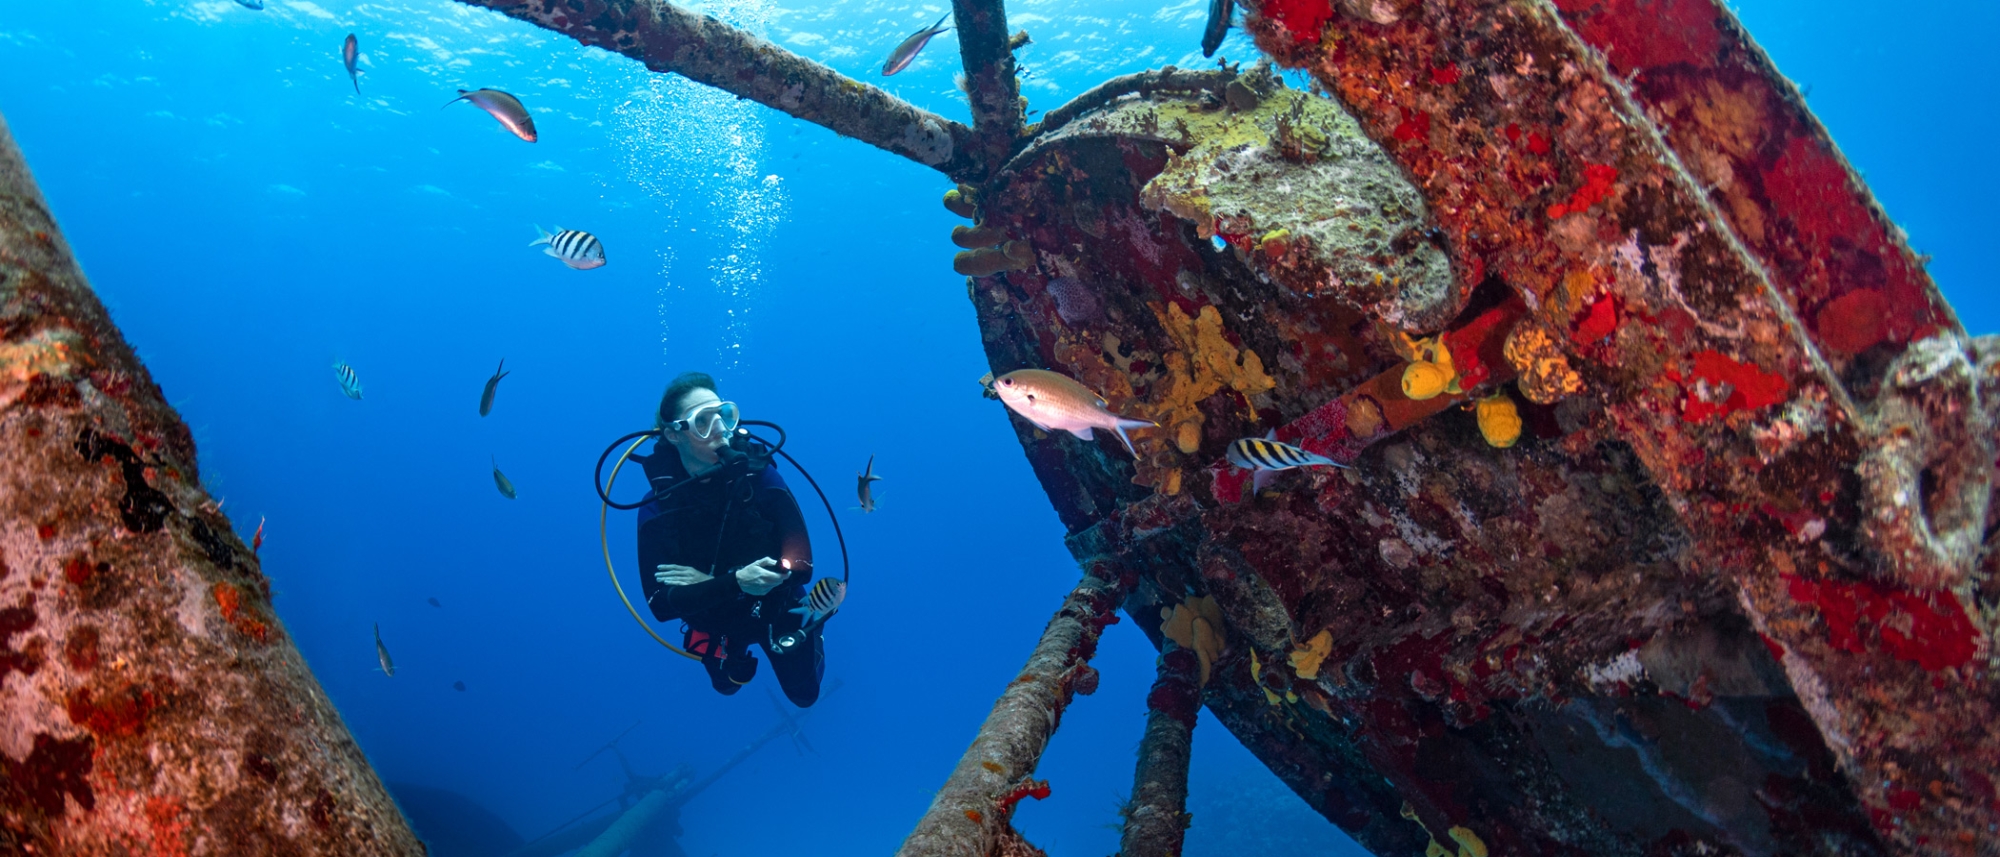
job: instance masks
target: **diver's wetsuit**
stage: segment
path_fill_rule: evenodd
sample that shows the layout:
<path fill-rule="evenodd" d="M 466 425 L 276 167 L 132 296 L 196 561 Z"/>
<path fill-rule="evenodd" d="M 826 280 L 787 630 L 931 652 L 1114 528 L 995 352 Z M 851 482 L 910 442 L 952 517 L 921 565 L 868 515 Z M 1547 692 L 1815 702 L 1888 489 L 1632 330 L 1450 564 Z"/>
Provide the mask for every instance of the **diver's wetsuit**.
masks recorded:
<path fill-rule="evenodd" d="M 733 695 L 741 686 L 730 673 L 747 682 L 749 676 L 739 660 L 732 671 L 728 659 L 749 657 L 750 643 L 763 645 L 784 693 L 796 705 L 807 708 L 817 700 L 824 659 L 820 626 L 809 632 L 806 640 L 781 653 L 772 651 L 770 642 L 800 628 L 803 616 L 788 611 L 800 604 L 811 575 L 811 550 L 800 508 L 774 465 L 749 474 L 746 462 L 728 463 L 640 509 L 637 520 L 637 546 L 643 593 L 656 619 L 683 620 L 717 691 Z M 763 597 L 742 592 L 733 572 L 763 557 L 792 561 L 792 575 Z M 661 442 L 650 457 L 639 458 L 655 492 L 663 492 L 690 479 L 675 448 Z M 664 585 L 653 576 L 660 564 L 685 565 L 712 576 L 711 580 L 685 585 Z"/>

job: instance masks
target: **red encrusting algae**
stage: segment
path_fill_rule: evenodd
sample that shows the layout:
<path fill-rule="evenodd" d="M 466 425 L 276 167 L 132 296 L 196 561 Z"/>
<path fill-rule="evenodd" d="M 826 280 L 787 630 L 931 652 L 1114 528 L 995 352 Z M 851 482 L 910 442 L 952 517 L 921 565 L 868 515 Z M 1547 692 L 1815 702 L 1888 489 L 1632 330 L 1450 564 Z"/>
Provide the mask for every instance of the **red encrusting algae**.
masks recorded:
<path fill-rule="evenodd" d="M 1861 655 L 1868 652 L 1868 631 L 1873 631 L 1883 650 L 1900 659 L 1916 663 L 1929 672 L 1967 664 L 1977 652 L 1980 633 L 1951 592 L 1921 592 L 1893 589 L 1869 582 L 1812 581 L 1794 577 L 1788 581 L 1789 592 L 1796 601 L 1817 606 L 1826 625 L 1829 642 L 1837 649 Z"/>

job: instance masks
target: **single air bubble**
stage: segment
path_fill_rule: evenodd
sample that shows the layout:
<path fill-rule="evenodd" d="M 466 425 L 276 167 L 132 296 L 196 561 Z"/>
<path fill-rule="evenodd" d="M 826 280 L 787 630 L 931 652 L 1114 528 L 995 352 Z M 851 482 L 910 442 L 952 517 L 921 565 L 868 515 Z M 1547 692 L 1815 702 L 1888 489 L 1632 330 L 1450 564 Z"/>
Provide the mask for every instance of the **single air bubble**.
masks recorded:
<path fill-rule="evenodd" d="M 1219 235 L 1215 235 L 1210 238 L 1213 247 L 1218 251 L 1225 251 L 1228 247 L 1227 242 Z"/>

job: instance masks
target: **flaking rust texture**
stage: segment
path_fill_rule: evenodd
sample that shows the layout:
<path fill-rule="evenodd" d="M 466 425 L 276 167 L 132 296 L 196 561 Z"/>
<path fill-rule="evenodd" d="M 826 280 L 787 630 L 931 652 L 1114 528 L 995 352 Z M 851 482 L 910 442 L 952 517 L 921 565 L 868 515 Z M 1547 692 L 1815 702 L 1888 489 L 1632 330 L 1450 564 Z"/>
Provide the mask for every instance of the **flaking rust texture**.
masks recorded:
<path fill-rule="evenodd" d="M 199 485 L 191 437 L 84 282 L 5 128 L 0 122 L 0 853 L 38 855 L 416 855 L 424 853 L 276 619 L 260 565 Z"/>
<path fill-rule="evenodd" d="M 1314 807 L 1380 854 L 1994 854 L 2000 741 L 1993 723 L 1994 503 L 1997 345 L 1966 337 L 1908 249 L 1793 94 L 1726 14 L 1705 2 L 1252 2 L 1247 25 L 1267 55 L 1309 73 L 1319 95 L 1288 91 L 1250 70 L 1225 91 L 1112 100 L 1027 145 L 977 194 L 981 224 L 1034 258 L 969 283 L 993 369 L 1054 368 L 1103 393 L 1113 411 L 1162 423 L 1134 434 L 1139 453 L 1015 424 L 1080 558 L 1138 572 L 1126 610 L 1158 644 L 1182 606 L 1211 598 L 1224 619 L 1203 700 L 1238 737 Z M 1355 467 L 1286 472 L 1259 495 L 1223 455 L 1230 441 L 1267 433 Z"/>

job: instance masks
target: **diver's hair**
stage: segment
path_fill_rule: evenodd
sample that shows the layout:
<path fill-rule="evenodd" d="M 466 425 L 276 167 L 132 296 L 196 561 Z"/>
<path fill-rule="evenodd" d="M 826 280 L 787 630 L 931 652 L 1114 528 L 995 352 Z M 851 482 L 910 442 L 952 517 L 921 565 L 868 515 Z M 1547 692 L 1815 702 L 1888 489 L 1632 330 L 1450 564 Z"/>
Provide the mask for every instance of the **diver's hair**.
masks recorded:
<path fill-rule="evenodd" d="M 675 377 L 664 390 L 656 416 L 656 428 L 663 429 L 678 416 L 681 400 L 688 394 L 697 389 L 706 389 L 712 393 L 716 392 L 716 383 L 710 375 L 700 372 L 686 372 Z"/>

